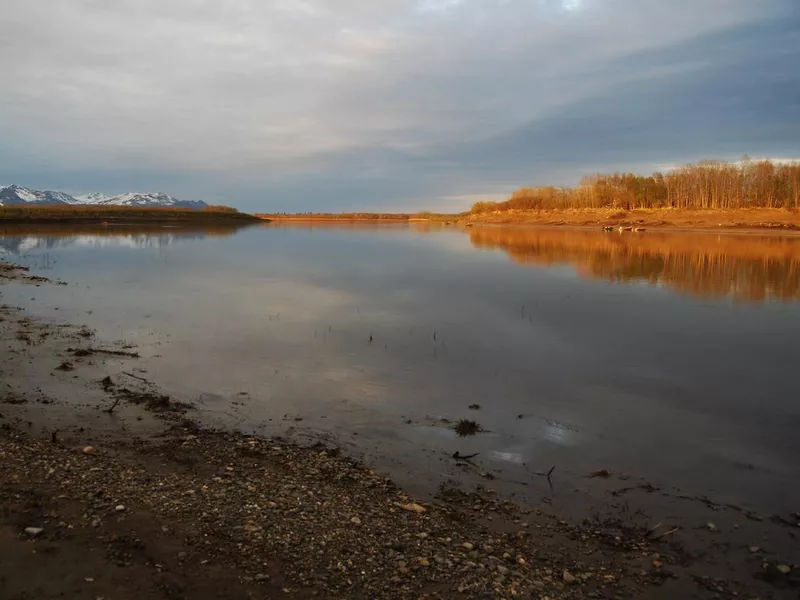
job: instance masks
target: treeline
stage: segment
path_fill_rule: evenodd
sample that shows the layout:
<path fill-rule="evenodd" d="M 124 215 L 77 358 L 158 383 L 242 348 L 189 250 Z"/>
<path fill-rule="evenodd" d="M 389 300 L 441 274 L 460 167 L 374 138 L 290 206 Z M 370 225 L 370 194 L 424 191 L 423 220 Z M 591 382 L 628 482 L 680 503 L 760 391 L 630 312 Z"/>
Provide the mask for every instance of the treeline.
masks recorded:
<path fill-rule="evenodd" d="M 207 207 L 201 210 L 179 207 L 147 207 L 104 205 L 98 206 L 94 205 L 14 205 L 12 206 L 0 206 L 0 222 L 74 222 L 85 221 L 134 222 L 195 222 L 199 223 L 223 221 L 255 221 L 257 217 L 239 212 L 233 208 L 221 206 Z"/>
<path fill-rule="evenodd" d="M 776 164 L 770 161 L 752 161 L 746 157 L 739 163 L 704 161 L 667 172 L 644 176 L 631 173 L 597 174 L 585 177 L 577 187 L 546 187 L 520 188 L 505 202 L 478 202 L 472 206 L 471 213 L 517 210 L 545 210 L 575 208 L 616 208 L 629 210 L 641 208 L 718 209 L 735 209 L 756 207 L 775 208 L 800 208 L 800 163 Z"/>

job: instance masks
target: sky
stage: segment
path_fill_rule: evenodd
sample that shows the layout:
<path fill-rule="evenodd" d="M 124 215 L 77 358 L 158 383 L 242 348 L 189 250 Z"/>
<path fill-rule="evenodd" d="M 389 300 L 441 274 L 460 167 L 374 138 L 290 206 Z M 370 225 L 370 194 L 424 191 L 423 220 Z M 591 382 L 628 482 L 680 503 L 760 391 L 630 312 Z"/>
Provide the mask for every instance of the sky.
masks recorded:
<path fill-rule="evenodd" d="M 800 158 L 800 1 L 792 0 L 335 0 L 3 0 L 0 22 L 0 182 L 75 193 L 153 191 L 256 211 L 463 210 L 476 200 L 503 199 L 520 185 L 574 185 L 587 173 L 623 170 L 645 173 L 702 159 L 737 160 L 744 152 L 753 157 Z"/>

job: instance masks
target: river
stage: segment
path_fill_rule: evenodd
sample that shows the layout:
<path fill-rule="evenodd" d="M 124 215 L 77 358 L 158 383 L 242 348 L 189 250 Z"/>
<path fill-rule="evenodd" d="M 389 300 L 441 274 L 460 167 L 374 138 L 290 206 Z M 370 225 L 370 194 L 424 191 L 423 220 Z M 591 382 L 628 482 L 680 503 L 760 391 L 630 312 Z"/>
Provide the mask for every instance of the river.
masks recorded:
<path fill-rule="evenodd" d="M 21 305 L 35 316 L 88 325 L 104 340 L 125 340 L 140 348 L 139 373 L 195 405 L 208 422 L 258 433 L 325 437 L 422 487 L 464 477 L 495 481 L 512 494 L 564 505 L 603 505 L 619 487 L 659 488 L 664 501 L 687 494 L 770 514 L 797 511 L 800 494 L 800 378 L 795 371 L 800 343 L 800 237 L 664 232 L 625 233 L 572 229 L 297 223 L 218 229 L 181 229 L 150 227 L 6 227 L 0 231 L 1 257 L 30 266 L 34 273 L 67 282 L 68 286 L 4 286 L 2 302 Z M 452 429 L 458 419 L 475 419 L 485 431 L 460 439 Z M 622 478 L 596 482 L 585 475 L 603 468 Z M 456 464 L 450 454 L 479 454 L 472 464 Z M 555 467 L 551 482 L 539 475 Z"/>

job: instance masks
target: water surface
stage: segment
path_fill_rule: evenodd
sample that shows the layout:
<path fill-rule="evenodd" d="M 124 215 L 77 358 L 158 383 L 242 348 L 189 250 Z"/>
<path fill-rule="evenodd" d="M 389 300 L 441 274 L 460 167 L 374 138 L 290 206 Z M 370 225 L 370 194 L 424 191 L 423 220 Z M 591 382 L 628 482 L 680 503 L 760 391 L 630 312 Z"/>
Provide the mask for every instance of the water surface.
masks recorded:
<path fill-rule="evenodd" d="M 128 340 L 139 345 L 148 377 L 170 391 L 197 403 L 204 415 L 243 429 L 271 433 L 287 430 L 321 432 L 422 480 L 435 483 L 458 473 L 448 454 L 481 452 L 476 474 L 489 472 L 520 492 L 550 496 L 584 491 L 584 474 L 602 467 L 668 489 L 680 489 L 768 512 L 796 511 L 800 488 L 800 380 L 795 372 L 800 335 L 800 238 L 647 232 L 639 235 L 580 230 L 486 227 L 464 229 L 402 225 L 297 225 L 204 230 L 152 228 L 6 228 L 0 231 L 0 246 L 11 260 L 30 265 L 35 272 L 69 282 L 69 286 L 4 286 L 3 301 L 24 306 L 36 314 L 89 325 L 103 338 Z M 474 417 L 488 432 L 458 440 L 447 422 Z M 568 489 L 552 490 L 534 473 L 554 466 Z"/>

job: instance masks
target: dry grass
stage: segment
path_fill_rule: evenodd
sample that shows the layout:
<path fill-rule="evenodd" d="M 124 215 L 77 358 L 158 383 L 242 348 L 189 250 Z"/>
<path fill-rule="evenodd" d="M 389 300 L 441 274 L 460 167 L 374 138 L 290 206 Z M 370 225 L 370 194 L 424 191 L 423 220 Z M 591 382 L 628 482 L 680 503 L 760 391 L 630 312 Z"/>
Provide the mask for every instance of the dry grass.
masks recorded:
<path fill-rule="evenodd" d="M 460 419 L 456 424 L 454 428 L 456 433 L 460 437 L 472 436 L 484 430 L 475 420 Z"/>
<path fill-rule="evenodd" d="M 789 209 L 779 209 L 761 208 L 724 210 L 716 209 L 684 209 L 662 208 L 626 210 L 615 208 L 588 209 L 583 209 L 495 211 L 470 215 L 467 221 L 473 223 L 562 225 L 579 226 L 627 225 L 649 227 L 691 229 L 721 229 L 762 228 L 800 229 L 800 211 Z"/>

